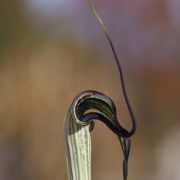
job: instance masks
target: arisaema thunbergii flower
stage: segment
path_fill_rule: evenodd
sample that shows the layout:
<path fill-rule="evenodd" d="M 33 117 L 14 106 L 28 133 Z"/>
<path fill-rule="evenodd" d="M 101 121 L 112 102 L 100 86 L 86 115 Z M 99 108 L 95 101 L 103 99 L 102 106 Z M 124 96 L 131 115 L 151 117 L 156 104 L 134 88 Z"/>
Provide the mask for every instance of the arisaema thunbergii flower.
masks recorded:
<path fill-rule="evenodd" d="M 127 130 L 123 127 L 120 124 L 117 117 L 115 105 L 111 99 L 102 93 L 95 91 L 91 90 L 80 93 L 79 95 L 75 97 L 67 113 L 64 126 L 65 132 L 66 161 L 67 161 L 68 174 L 69 180 L 91 180 L 91 138 L 90 133 L 94 127 L 94 120 L 98 120 L 105 124 L 118 138 L 120 142 L 122 149 L 124 159 L 123 162 L 123 179 L 127 180 L 128 174 L 128 161 L 131 143 L 130 137 L 135 133 L 136 129 L 136 120 L 128 98 L 125 86 L 122 69 L 112 42 L 110 37 L 102 20 L 98 14 L 94 5 L 93 0 L 89 0 L 91 9 L 99 23 L 105 33 L 113 53 L 119 72 L 122 89 L 123 94 L 132 123 L 132 127 L 130 131 Z"/>

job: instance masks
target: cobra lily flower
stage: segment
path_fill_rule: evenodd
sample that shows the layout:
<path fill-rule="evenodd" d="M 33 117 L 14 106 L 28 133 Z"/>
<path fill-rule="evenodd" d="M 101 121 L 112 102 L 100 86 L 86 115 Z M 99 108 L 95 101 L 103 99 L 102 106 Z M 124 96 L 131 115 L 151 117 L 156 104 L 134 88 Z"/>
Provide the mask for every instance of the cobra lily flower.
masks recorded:
<path fill-rule="evenodd" d="M 68 173 L 69 180 L 91 180 L 91 138 L 90 133 L 94 127 L 94 120 L 98 120 L 104 123 L 118 138 L 120 142 L 124 158 L 123 163 L 123 179 L 127 180 L 128 174 L 128 161 L 130 150 L 131 142 L 130 137 L 135 133 L 136 129 L 136 120 L 128 98 L 125 86 L 121 65 L 119 61 L 114 47 L 110 37 L 102 20 L 98 14 L 96 10 L 95 6 L 92 0 L 89 0 L 91 9 L 103 30 L 107 38 L 113 53 L 119 72 L 122 89 L 125 101 L 131 118 L 132 124 L 132 129 L 129 131 L 120 125 L 117 119 L 116 108 L 113 102 L 110 98 L 103 94 L 99 92 L 91 90 L 80 93 L 79 95 L 75 97 L 69 109 L 65 119 L 64 130 L 65 128 L 65 140 L 66 154 L 66 158 Z"/>

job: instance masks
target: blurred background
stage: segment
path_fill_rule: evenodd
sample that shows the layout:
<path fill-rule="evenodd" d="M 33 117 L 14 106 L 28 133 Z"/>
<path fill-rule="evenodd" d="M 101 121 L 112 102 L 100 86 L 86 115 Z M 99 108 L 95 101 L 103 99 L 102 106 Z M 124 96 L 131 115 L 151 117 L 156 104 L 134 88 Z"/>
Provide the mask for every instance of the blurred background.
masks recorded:
<path fill-rule="evenodd" d="M 91 89 L 99 91 L 111 97 L 117 106 L 119 120 L 125 127 L 130 128 L 129 116 L 122 96 L 121 87 L 116 66 L 109 46 L 104 34 L 89 9 L 88 2 L 84 0 L 0 0 L 0 7 L 0 180 L 67 180 L 63 136 L 63 123 L 66 112 L 74 97 L 81 91 Z M 123 67 L 129 96 L 138 120 L 138 127 L 136 135 L 132 139 L 132 148 L 129 163 L 129 179 L 136 180 L 180 180 L 180 124 L 179 120 L 180 114 L 179 104 L 180 80 L 180 0 L 111 0 L 107 1 L 101 0 L 96 0 L 97 8 L 107 27 L 114 43 Z M 92 180 L 117 180 L 122 179 L 122 152 L 117 138 L 101 123 L 96 123 L 96 127 L 92 133 Z"/>

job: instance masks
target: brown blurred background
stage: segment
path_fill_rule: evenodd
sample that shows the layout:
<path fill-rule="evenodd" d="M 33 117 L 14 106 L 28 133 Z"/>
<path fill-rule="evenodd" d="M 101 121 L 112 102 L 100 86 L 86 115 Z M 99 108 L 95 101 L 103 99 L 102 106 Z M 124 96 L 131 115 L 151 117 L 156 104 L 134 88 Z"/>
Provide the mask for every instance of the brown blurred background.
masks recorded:
<path fill-rule="evenodd" d="M 0 180 L 67 180 L 64 156 L 63 127 L 63 122 L 66 112 L 74 97 L 81 91 L 91 89 L 99 91 L 106 94 L 113 99 L 117 106 L 119 119 L 124 126 L 130 127 L 129 118 L 122 96 L 118 74 L 111 51 L 103 33 L 91 13 L 86 0 L 69 1 L 65 0 L 0 0 L 0 7 Z M 132 148 L 129 166 L 129 180 L 180 180 L 180 125 L 179 121 L 180 113 L 179 105 L 180 79 L 180 1 L 176 0 L 114 0 L 108 1 L 96 0 L 97 7 L 105 22 L 114 42 L 122 64 L 126 80 L 127 88 L 138 122 L 137 134 L 132 139 Z M 117 180 L 122 179 L 122 153 L 117 139 L 108 130 L 104 125 L 97 123 L 95 129 L 92 133 L 93 152 L 92 163 L 92 180 Z"/>

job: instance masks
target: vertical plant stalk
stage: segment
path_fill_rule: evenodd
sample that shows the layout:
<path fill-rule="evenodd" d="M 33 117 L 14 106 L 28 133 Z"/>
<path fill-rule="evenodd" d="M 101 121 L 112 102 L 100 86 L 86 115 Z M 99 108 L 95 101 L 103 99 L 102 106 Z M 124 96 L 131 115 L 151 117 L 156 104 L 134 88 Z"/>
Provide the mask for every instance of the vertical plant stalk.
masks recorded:
<path fill-rule="evenodd" d="M 66 116 L 64 125 L 64 129 L 65 135 L 64 133 L 65 140 L 64 138 L 65 146 L 66 159 L 68 174 L 68 179 L 71 180 L 91 180 L 91 140 L 89 128 L 89 125 L 84 127 L 79 126 L 74 120 L 72 115 L 70 111 L 71 111 L 71 106 Z"/>

